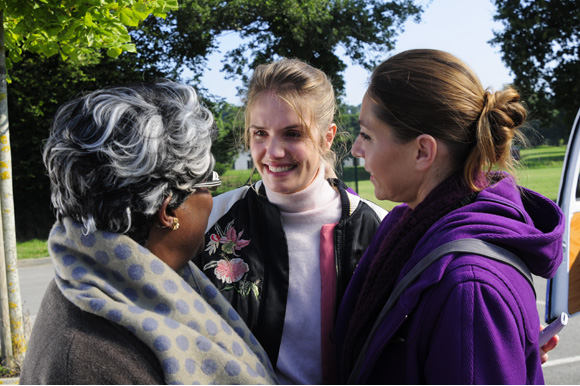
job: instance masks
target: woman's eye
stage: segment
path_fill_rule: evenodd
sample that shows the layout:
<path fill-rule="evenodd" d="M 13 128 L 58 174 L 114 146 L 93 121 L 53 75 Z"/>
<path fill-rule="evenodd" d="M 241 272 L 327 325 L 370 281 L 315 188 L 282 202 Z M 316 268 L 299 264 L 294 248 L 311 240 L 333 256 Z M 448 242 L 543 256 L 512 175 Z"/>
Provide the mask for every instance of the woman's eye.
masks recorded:
<path fill-rule="evenodd" d="M 367 141 L 371 140 L 371 137 L 369 136 L 365 133 L 361 131 L 359 134 L 359 135 L 362 139 Z"/>
<path fill-rule="evenodd" d="M 298 131 L 290 131 L 286 133 L 287 136 L 294 139 L 298 139 L 302 137 L 302 133 Z"/>
<path fill-rule="evenodd" d="M 266 135 L 265 131 L 263 130 L 254 130 L 252 135 L 254 136 L 261 137 Z"/>

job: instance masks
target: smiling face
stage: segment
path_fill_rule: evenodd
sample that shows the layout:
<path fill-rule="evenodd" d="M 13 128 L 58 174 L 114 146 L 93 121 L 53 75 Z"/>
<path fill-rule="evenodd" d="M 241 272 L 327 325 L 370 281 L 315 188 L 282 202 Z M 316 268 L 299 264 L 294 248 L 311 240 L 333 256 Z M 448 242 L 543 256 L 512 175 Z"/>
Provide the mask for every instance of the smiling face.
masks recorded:
<path fill-rule="evenodd" d="M 373 111 L 373 103 L 369 96 L 365 93 L 360 112 L 360 133 L 352 147 L 352 155 L 365 159 L 365 168 L 371 175 L 371 181 L 374 185 L 375 195 L 379 200 L 388 200 L 396 202 L 405 202 L 412 207 L 417 199 L 419 176 L 414 169 L 415 149 L 412 141 L 406 144 L 402 143 L 395 137 L 393 129 L 378 119 Z"/>
<path fill-rule="evenodd" d="M 302 121 L 293 108 L 270 92 L 266 92 L 257 98 L 251 107 L 249 114 L 249 143 L 253 162 L 267 188 L 275 192 L 288 194 L 300 191 L 307 187 L 314 179 L 319 168 L 321 160 L 319 149 L 305 133 L 312 124 L 307 113 Z M 329 140 L 328 148 L 332 142 L 333 136 Z"/>

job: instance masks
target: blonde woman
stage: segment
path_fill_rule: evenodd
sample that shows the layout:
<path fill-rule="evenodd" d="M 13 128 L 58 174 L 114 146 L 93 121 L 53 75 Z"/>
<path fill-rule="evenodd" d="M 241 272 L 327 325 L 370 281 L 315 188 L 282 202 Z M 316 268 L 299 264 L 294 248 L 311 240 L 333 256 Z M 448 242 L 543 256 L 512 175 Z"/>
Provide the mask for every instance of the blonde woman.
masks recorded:
<path fill-rule="evenodd" d="M 231 303 L 265 348 L 281 383 L 311 384 L 334 383 L 335 368 L 334 364 L 333 329 L 336 310 L 353 271 L 386 211 L 375 205 L 349 192 L 340 180 L 325 177 L 333 174 L 336 158 L 331 148 L 337 129 L 334 119 L 336 109 L 333 88 L 324 73 L 301 61 L 288 59 L 256 67 L 249 85 L 245 114 L 245 137 L 255 166 L 263 181 L 221 195 L 215 198 L 206 236 L 206 250 L 194 260 Z"/>

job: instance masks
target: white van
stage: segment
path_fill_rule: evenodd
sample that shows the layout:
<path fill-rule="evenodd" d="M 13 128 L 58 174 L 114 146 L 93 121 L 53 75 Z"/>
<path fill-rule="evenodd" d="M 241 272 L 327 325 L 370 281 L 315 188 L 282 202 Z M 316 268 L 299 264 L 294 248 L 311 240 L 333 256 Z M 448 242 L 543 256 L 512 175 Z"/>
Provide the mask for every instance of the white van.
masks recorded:
<path fill-rule="evenodd" d="M 571 132 L 563 167 L 559 193 L 557 203 L 563 211 L 566 218 L 566 226 L 563 238 L 563 260 L 554 278 L 548 281 L 546 300 L 546 323 L 558 318 L 564 312 L 571 316 L 580 313 L 580 180 L 580 110 L 579 110 Z"/>

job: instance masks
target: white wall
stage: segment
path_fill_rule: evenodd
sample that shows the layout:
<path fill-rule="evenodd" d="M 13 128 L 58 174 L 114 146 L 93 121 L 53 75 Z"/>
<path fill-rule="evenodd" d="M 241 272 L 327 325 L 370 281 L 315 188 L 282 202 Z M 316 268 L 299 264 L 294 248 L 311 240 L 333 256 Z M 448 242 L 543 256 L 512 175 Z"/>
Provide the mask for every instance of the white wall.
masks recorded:
<path fill-rule="evenodd" d="M 233 165 L 233 169 L 236 170 L 244 170 L 251 169 L 252 167 L 252 160 L 249 151 L 244 151 L 239 154 L 235 161 Z"/>

